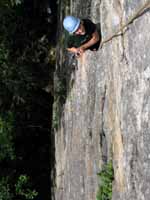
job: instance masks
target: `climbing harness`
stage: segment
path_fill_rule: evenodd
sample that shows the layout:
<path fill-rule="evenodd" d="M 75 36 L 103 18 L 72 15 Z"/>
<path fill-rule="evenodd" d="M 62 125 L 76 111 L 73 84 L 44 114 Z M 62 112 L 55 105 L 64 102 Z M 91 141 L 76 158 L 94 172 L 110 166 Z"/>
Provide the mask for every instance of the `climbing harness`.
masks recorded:
<path fill-rule="evenodd" d="M 102 48 L 104 44 L 110 41 L 114 38 L 124 34 L 125 31 L 126 32 L 126 30 L 124 31 L 124 29 L 128 27 L 128 24 L 129 26 L 132 22 L 133 23 L 134 20 L 144 13 L 144 11 L 147 11 L 145 10 L 150 9 L 150 1 L 147 1 L 139 10 L 130 17 L 129 17 L 128 21 L 124 24 L 121 25 L 120 29 L 115 32 L 111 35 L 106 38 L 102 39 L 102 41 L 100 45 L 100 48 Z"/>

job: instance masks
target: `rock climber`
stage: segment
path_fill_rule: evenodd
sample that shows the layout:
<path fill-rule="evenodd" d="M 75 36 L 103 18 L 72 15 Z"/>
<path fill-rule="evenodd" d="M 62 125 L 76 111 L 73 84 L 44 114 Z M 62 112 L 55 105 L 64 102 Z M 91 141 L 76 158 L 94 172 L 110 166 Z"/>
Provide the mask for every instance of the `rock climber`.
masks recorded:
<path fill-rule="evenodd" d="M 74 53 L 77 57 L 81 56 L 84 52 L 85 50 L 89 49 L 93 51 L 96 51 L 98 48 L 100 44 L 100 34 L 98 29 L 96 25 L 91 20 L 87 19 L 80 19 L 76 17 L 72 16 L 66 16 L 63 21 L 63 25 L 68 34 L 67 39 L 67 50 L 70 52 Z"/>

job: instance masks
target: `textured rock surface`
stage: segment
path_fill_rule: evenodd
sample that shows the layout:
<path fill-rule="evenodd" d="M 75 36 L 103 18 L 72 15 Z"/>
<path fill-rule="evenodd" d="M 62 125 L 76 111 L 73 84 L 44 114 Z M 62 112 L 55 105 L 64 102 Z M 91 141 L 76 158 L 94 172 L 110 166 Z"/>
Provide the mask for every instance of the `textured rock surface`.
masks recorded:
<path fill-rule="evenodd" d="M 104 44 L 102 48 L 97 52 L 87 51 L 78 61 L 78 63 L 63 55 L 61 51 L 57 68 L 57 73 L 61 74 L 65 73 L 67 93 L 60 118 L 60 125 L 58 129 L 55 133 L 56 163 L 56 185 L 55 194 L 56 200 L 95 200 L 97 188 L 97 175 L 103 163 L 112 158 L 115 174 L 115 180 L 113 186 L 113 200 L 148 200 L 150 195 L 150 189 L 149 185 L 150 179 L 150 80 L 150 14 L 149 9 L 145 9 L 128 27 L 126 31 L 123 35 L 115 37 L 110 41 Z M 91 18 L 96 23 L 101 23 L 102 38 L 104 39 L 114 33 L 123 24 L 127 22 L 130 16 L 134 15 L 140 7 L 144 5 L 146 1 L 142 0 L 134 0 L 130 1 L 120 0 L 92 0 L 76 0 L 71 3 L 71 12 L 76 15 L 82 17 L 82 16 Z M 68 59 L 64 66 L 64 59 Z"/>

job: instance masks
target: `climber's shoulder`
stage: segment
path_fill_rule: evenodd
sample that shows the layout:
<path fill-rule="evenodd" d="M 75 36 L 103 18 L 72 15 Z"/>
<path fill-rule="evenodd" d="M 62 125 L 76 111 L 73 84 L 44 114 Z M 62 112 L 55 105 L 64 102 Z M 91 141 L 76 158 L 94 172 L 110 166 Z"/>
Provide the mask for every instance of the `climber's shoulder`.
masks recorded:
<path fill-rule="evenodd" d="M 87 18 L 83 19 L 82 20 L 82 21 L 86 31 L 86 33 L 91 34 L 95 32 L 96 30 L 96 24 L 93 22 L 91 22 L 93 21 Z"/>

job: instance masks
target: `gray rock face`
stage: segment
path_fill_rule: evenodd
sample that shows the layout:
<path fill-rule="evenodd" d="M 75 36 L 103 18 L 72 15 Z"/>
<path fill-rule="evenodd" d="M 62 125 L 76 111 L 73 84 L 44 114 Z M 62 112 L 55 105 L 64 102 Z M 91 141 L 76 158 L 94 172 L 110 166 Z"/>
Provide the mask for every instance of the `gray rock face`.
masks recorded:
<path fill-rule="evenodd" d="M 89 17 L 96 23 L 101 22 L 102 41 L 116 33 L 116 30 L 121 30 L 122 25 L 128 22 L 132 15 L 137 17 L 126 27 L 122 35 L 113 37 L 111 40 L 103 44 L 102 48 L 95 52 L 87 51 L 77 62 L 70 60 L 70 56 L 62 55 L 57 66 L 59 74 L 65 74 L 67 92 L 60 117 L 60 124 L 55 133 L 56 163 L 56 181 L 55 196 L 56 200 L 95 200 L 98 185 L 97 174 L 100 170 L 103 163 L 110 159 L 113 159 L 115 178 L 113 185 L 113 200 L 150 200 L 150 122 L 150 44 L 150 15 L 149 8 L 143 9 L 139 16 L 134 15 L 147 1 L 142 0 L 123 1 L 115 0 L 101 0 L 84 1 L 78 0 L 71 3 L 71 11 L 74 15 L 82 17 Z"/>

